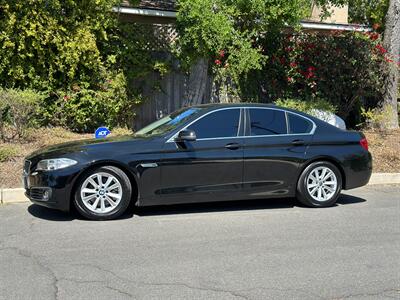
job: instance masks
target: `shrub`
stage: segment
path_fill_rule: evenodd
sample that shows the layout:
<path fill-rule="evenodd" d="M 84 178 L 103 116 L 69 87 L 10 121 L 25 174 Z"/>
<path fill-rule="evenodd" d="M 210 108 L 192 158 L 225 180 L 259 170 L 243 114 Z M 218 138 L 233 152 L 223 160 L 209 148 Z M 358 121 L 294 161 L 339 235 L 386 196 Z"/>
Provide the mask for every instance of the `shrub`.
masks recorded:
<path fill-rule="evenodd" d="M 31 90 L 5 89 L 0 91 L 0 138 L 4 141 L 11 140 L 17 138 L 22 138 L 28 128 L 37 124 L 37 114 L 39 106 L 43 98 L 43 94 Z"/>
<path fill-rule="evenodd" d="M 369 129 L 381 129 L 386 127 L 385 122 L 385 120 L 389 120 L 389 116 L 392 115 L 393 109 L 388 106 L 383 110 L 379 108 L 367 109 L 361 107 L 361 115 L 364 120 L 364 124 L 359 124 Z"/>
<path fill-rule="evenodd" d="M 133 134 L 133 131 L 125 127 L 117 127 L 113 129 L 111 134 L 113 135 L 111 136 L 118 136 L 129 135 Z"/>
<path fill-rule="evenodd" d="M 50 98 L 46 99 L 43 110 L 44 123 L 68 128 L 76 132 L 94 132 L 95 129 L 101 126 L 107 126 L 111 128 L 117 126 L 125 126 L 133 123 L 134 113 L 135 100 L 127 96 L 125 75 L 120 73 L 115 76 L 111 79 L 108 79 L 101 83 L 99 89 L 93 89 L 89 87 L 75 85 L 71 90 L 65 91 L 60 90 Z"/>
<path fill-rule="evenodd" d="M 337 107 L 333 105 L 329 102 L 325 100 L 322 99 L 304 100 L 288 98 L 289 99 L 279 99 L 274 102 L 275 105 L 296 110 L 306 113 L 311 114 L 313 114 L 313 110 L 319 110 L 332 113 L 335 114 L 337 111 Z"/>
<path fill-rule="evenodd" d="M 336 106 L 338 115 L 349 121 L 359 118 L 360 112 L 359 108 L 368 102 L 368 107 L 375 107 L 382 95 L 382 82 L 385 75 L 385 68 L 383 68 L 387 63 L 386 51 L 381 45 L 381 36 L 375 32 L 367 33 L 334 31 L 327 34 L 320 34 L 301 31 L 291 33 L 266 35 L 264 42 L 263 51 L 269 55 L 269 59 L 261 71 L 255 71 L 241 82 L 241 91 L 244 97 L 255 98 L 260 102 L 272 102 L 279 98 L 312 99 L 325 99 Z"/>
<path fill-rule="evenodd" d="M 12 146 L 7 145 L 3 146 L 5 145 L 1 146 L 0 147 L 0 162 L 4 162 L 9 160 L 14 157 L 18 155 L 18 152 L 16 148 Z"/>

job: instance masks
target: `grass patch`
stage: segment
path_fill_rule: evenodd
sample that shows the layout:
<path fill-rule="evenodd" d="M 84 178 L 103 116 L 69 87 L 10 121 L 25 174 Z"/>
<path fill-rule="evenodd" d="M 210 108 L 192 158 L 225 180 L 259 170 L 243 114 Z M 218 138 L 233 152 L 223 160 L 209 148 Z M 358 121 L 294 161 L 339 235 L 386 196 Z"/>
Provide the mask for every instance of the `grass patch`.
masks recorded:
<path fill-rule="evenodd" d="M 18 147 L 16 147 L 12 145 L 0 145 L 0 162 L 4 162 L 12 159 L 17 156 L 19 152 L 17 148 Z"/>

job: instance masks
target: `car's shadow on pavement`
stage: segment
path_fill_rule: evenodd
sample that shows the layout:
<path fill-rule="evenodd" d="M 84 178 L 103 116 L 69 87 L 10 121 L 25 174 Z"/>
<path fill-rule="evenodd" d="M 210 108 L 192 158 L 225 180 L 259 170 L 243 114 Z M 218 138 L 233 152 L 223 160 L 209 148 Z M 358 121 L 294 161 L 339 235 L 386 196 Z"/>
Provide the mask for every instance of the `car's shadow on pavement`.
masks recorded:
<path fill-rule="evenodd" d="M 141 217 L 161 215 L 186 214 L 234 211 L 250 211 L 276 209 L 285 209 L 297 207 L 303 207 L 293 198 L 281 198 L 279 199 L 270 199 L 250 200 L 219 202 L 200 203 L 190 204 L 185 204 L 162 206 L 140 207 L 131 208 L 118 220 L 131 218 L 136 215 Z M 51 221 L 71 221 L 77 219 L 85 220 L 74 210 L 68 213 L 47 208 L 33 204 L 28 207 L 28 212 L 35 217 Z M 367 201 L 365 199 L 350 195 L 342 194 L 338 200 L 336 206 L 362 203 Z"/>

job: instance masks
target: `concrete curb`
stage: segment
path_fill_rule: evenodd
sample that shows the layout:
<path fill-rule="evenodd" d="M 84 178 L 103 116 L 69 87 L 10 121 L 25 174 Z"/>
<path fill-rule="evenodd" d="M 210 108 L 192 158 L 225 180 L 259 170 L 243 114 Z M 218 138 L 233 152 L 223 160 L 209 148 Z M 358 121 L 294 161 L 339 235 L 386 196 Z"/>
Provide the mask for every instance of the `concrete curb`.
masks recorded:
<path fill-rule="evenodd" d="M 400 173 L 373 173 L 368 184 L 368 185 L 387 184 L 400 184 Z"/>
<path fill-rule="evenodd" d="M 0 189 L 0 204 L 16 203 L 29 201 L 27 197 L 25 196 L 25 192 L 24 188 L 16 188 L 14 189 Z M 368 185 L 391 184 L 400 184 L 400 173 L 373 173 L 370 180 Z"/>
<path fill-rule="evenodd" d="M 25 195 L 25 189 L 23 188 L 17 188 L 13 189 L 0 189 L 0 203 L 3 204 L 25 202 L 29 201 L 27 197 Z"/>

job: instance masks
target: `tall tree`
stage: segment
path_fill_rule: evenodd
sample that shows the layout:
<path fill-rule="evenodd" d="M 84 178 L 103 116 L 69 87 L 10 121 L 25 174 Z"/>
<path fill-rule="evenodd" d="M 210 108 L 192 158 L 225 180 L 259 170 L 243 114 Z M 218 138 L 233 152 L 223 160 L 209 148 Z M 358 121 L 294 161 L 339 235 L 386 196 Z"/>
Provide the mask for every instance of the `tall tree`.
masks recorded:
<path fill-rule="evenodd" d="M 383 98 L 381 104 L 380 103 L 381 110 L 389 114 L 388 118 L 383 122 L 382 127 L 390 129 L 395 128 L 399 128 L 397 96 L 399 80 L 399 67 L 398 69 L 400 50 L 400 0 L 390 0 L 388 12 L 386 18 L 384 37 L 384 46 L 388 52 L 389 59 L 389 71 L 384 84 L 385 89 Z"/>
<path fill-rule="evenodd" d="M 210 65 L 215 76 L 222 78 L 230 78 L 233 84 L 237 83 L 239 78 L 245 76 L 252 70 L 261 69 L 266 62 L 268 57 L 263 51 L 259 41 L 268 32 L 277 32 L 288 26 L 297 26 L 301 19 L 309 15 L 312 3 L 316 3 L 322 7 L 326 7 L 331 4 L 338 5 L 345 4 L 349 0 L 267 0 L 178 0 L 177 28 L 180 36 L 177 47 L 183 61 L 189 66 L 196 65 L 195 76 L 189 85 L 188 104 L 197 103 L 204 95 L 204 85 L 198 84 L 205 82 L 204 78 L 200 80 L 199 75 L 206 76 Z"/>

